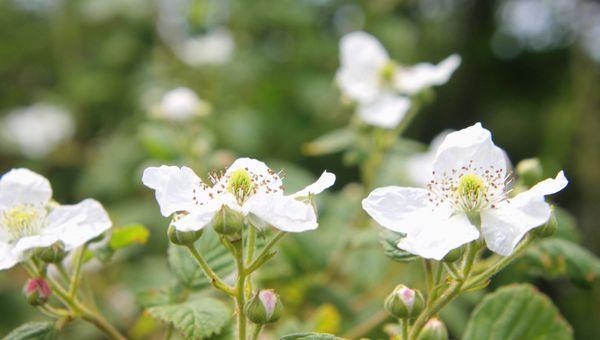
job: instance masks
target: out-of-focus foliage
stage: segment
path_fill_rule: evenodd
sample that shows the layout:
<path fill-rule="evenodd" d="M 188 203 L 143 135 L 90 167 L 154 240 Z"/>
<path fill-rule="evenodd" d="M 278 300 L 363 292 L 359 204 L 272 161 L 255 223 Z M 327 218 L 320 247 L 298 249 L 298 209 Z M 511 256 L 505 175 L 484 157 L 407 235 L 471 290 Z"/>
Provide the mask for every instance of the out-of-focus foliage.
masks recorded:
<path fill-rule="evenodd" d="M 150 191 L 140 185 L 141 168 L 153 164 L 190 165 L 199 175 L 224 168 L 239 154 L 265 159 L 273 169 L 282 169 L 288 178 L 286 192 L 295 192 L 326 167 L 338 175 L 335 192 L 325 194 L 318 201 L 320 228 L 314 232 L 287 236 L 272 261 L 259 272 L 256 285 L 277 288 L 287 309 L 276 327 L 266 327 L 265 334 L 272 337 L 301 332 L 329 333 L 349 337 L 358 334 L 375 338 L 385 337 L 381 326 L 362 332 L 361 326 L 374 323 L 379 326 L 392 321 L 382 309 L 382 301 L 397 283 L 422 283 L 420 261 L 396 262 L 385 256 L 381 242 L 392 257 L 404 257 L 360 211 L 360 201 L 366 194 L 356 165 L 372 141 L 348 129 L 352 111 L 340 103 L 333 80 L 338 64 L 338 39 L 346 32 L 362 28 L 379 37 L 394 58 L 407 64 L 439 60 L 456 51 L 464 60 L 450 83 L 436 89 L 409 128 L 384 159 L 376 185 L 406 184 L 406 156 L 425 149 L 424 145 L 444 129 L 458 129 L 480 120 L 493 132 L 497 143 L 506 148 L 515 165 L 519 159 L 540 156 L 546 176 L 563 167 L 572 184 L 555 199 L 567 210 L 559 214 L 559 235 L 534 245 L 523 259 L 498 276 L 491 289 L 502 283 L 530 281 L 551 297 L 579 339 L 600 338 L 595 320 L 600 317 L 599 265 L 593 254 L 600 250 L 598 227 L 600 194 L 600 120 L 597 5 L 585 0 L 561 0 L 562 12 L 555 13 L 551 1 L 533 0 L 474 1 L 470 0 L 382 0 L 360 1 L 324 0 L 259 0 L 253 1 L 183 0 L 178 1 L 8 0 L 0 4 L 0 112 L 3 119 L 16 110 L 44 102 L 63 109 L 73 118 L 74 133 L 64 135 L 48 153 L 34 152 L 3 140 L 0 146 L 0 169 L 28 166 L 51 179 L 57 200 L 67 203 L 94 196 L 106 206 L 116 226 L 134 225 L 128 230 L 115 229 L 108 248 L 132 245 L 108 257 L 105 244 L 90 252 L 108 262 L 101 269 L 92 261 L 87 262 L 85 286 L 96 293 L 98 307 L 133 339 L 160 338 L 169 321 L 183 334 L 219 334 L 226 339 L 231 312 L 219 301 L 225 297 L 207 292 L 208 283 L 183 249 L 167 245 L 166 231 L 169 221 L 161 216 Z M 31 320 L 43 320 L 17 293 L 26 275 L 16 270 L 0 273 L 0 336 Z M 164 93 L 181 85 L 189 88 L 210 105 L 210 114 L 184 122 L 172 121 L 156 115 Z M 442 316 L 454 338 L 470 332 L 465 321 L 484 294 L 474 291 L 449 306 Z M 203 313 L 192 300 L 202 302 L 223 321 L 200 330 L 160 311 L 170 307 L 181 313 Z M 221 275 L 227 277 L 233 268 L 216 239 L 207 232 L 197 244 Z M 193 49 L 196 41 L 221 28 L 230 33 L 234 48 L 226 40 L 210 47 L 217 57 Z M 79 323 L 69 326 L 61 337 L 72 339 L 101 338 L 95 329 Z M 42 332 L 43 324 L 34 324 L 19 332 Z M 354 152 L 339 152 L 351 145 L 360 145 Z M 150 235 L 135 228 L 137 224 L 149 227 Z M 42 133 L 26 124 L 15 127 Z M 307 338 L 311 335 L 301 333 L 289 339 Z"/>

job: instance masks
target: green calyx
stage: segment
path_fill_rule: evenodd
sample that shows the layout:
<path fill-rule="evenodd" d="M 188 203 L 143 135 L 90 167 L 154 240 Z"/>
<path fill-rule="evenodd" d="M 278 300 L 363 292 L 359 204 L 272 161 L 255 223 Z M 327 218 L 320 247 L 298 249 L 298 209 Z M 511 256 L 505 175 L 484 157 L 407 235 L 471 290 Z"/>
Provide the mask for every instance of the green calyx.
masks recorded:
<path fill-rule="evenodd" d="M 225 205 L 217 212 L 217 213 L 213 219 L 212 223 L 214 230 L 218 233 L 222 235 L 232 235 L 241 231 L 244 225 L 244 216 L 239 212 L 232 209 Z"/>
<path fill-rule="evenodd" d="M 428 321 L 419 335 L 418 340 L 448 340 L 449 338 L 447 329 L 443 322 L 437 318 L 433 318 Z"/>
<path fill-rule="evenodd" d="M 280 298 L 272 289 L 265 289 L 253 295 L 253 297 L 244 305 L 244 312 L 250 321 L 256 324 L 262 325 L 278 321 L 282 314 L 283 308 Z"/>
<path fill-rule="evenodd" d="M 180 231 L 176 229 L 173 225 L 170 225 L 167 232 L 168 237 L 171 242 L 178 245 L 191 245 L 202 236 L 203 231 L 202 229 L 195 231 Z"/>
<path fill-rule="evenodd" d="M 47 247 L 37 249 L 35 254 L 38 258 L 47 263 L 58 263 L 62 261 L 66 257 L 67 253 L 65 250 L 65 246 L 63 242 L 59 241 Z"/>
<path fill-rule="evenodd" d="M 399 319 L 412 319 L 417 317 L 421 313 L 425 306 L 424 298 L 420 291 L 411 289 L 403 285 L 398 285 L 390 295 L 386 299 L 384 303 L 384 307 L 390 314 Z"/>

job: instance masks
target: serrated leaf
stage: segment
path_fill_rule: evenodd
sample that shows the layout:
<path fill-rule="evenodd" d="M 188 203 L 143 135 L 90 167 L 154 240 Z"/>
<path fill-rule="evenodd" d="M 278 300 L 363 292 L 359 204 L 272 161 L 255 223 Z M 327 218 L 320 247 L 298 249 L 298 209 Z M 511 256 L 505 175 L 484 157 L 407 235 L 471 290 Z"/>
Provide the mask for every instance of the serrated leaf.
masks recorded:
<path fill-rule="evenodd" d="M 220 334 L 229 323 L 231 319 L 232 314 L 226 304 L 219 300 L 212 298 L 200 298 L 183 303 L 152 307 L 146 310 L 149 315 L 162 321 L 170 323 L 187 339 L 203 339 Z"/>
<path fill-rule="evenodd" d="M 51 340 L 56 338 L 57 334 L 57 331 L 52 322 L 30 322 L 22 325 L 12 331 L 2 339 L 5 340 Z"/>
<path fill-rule="evenodd" d="M 556 238 L 549 238 L 541 240 L 530 247 L 525 253 L 522 261 L 526 264 L 534 269 L 534 273 L 551 277 L 566 275 L 575 283 L 586 286 L 600 278 L 600 260 L 593 254 L 579 245 L 564 239 Z"/>
<path fill-rule="evenodd" d="M 343 128 L 331 131 L 304 145 L 303 150 L 305 154 L 313 156 L 328 154 L 342 151 L 348 148 L 354 144 L 356 140 L 356 132 L 351 128 Z"/>
<path fill-rule="evenodd" d="M 284 336 L 279 339 L 281 340 L 339 340 L 344 339 L 330 334 L 322 333 L 309 332 L 306 332 L 302 333 L 296 333 Z"/>
<path fill-rule="evenodd" d="M 206 287 L 210 284 L 209 280 L 205 277 L 196 261 L 191 255 L 186 247 L 170 244 L 168 250 L 168 262 L 171 270 L 182 284 L 189 288 L 196 289 L 200 289 Z M 196 243 L 197 249 L 211 267 L 220 277 L 224 277 L 232 273 L 234 267 L 234 263 L 227 249 L 221 245 L 215 232 L 207 228 L 202 236 Z"/>
<path fill-rule="evenodd" d="M 127 247 L 134 244 L 146 244 L 150 234 L 149 230 L 145 226 L 141 225 L 130 225 L 125 227 L 113 228 L 113 229 L 109 243 L 110 247 L 114 250 L 116 250 Z"/>
<path fill-rule="evenodd" d="M 382 230 L 380 234 L 380 242 L 383 248 L 385 255 L 389 257 L 395 261 L 402 262 L 408 262 L 414 260 L 419 257 L 417 256 L 405 251 L 398 248 L 397 245 L 399 239 L 402 238 L 402 235 L 388 230 Z"/>
<path fill-rule="evenodd" d="M 172 286 L 156 289 L 152 289 L 141 292 L 136 295 L 138 303 L 144 308 L 176 303 L 184 300 L 186 295 L 184 290 L 181 285 L 177 284 Z"/>
<path fill-rule="evenodd" d="M 566 340 L 573 339 L 572 329 L 560 314 L 558 310 L 552 303 L 550 299 L 538 291 L 532 285 L 521 284 L 506 286 L 499 289 L 495 292 L 486 296 L 473 312 L 470 319 L 463 339 L 468 340 L 478 340 L 482 339 L 493 340 L 524 339 Z"/>

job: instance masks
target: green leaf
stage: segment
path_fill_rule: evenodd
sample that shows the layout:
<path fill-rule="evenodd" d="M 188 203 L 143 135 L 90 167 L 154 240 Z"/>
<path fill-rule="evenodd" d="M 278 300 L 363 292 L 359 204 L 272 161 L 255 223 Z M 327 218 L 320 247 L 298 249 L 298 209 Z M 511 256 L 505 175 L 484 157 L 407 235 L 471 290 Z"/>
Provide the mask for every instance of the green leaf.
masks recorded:
<path fill-rule="evenodd" d="M 139 293 L 136 295 L 138 303 L 144 308 L 176 303 L 184 300 L 186 295 L 185 291 L 181 285 L 177 284 L 175 285 L 157 289 L 156 288 L 147 290 Z"/>
<path fill-rule="evenodd" d="M 408 262 L 414 260 L 418 258 L 417 256 L 405 251 L 398 248 L 397 245 L 399 239 L 402 238 L 402 235 L 388 230 L 382 230 L 380 234 L 380 242 L 384 250 L 384 254 L 389 257 L 395 261 L 402 262 Z"/>
<path fill-rule="evenodd" d="M 525 253 L 521 262 L 533 268 L 533 274 L 543 275 L 551 278 L 565 275 L 570 278 L 573 282 L 581 285 L 588 286 L 600 277 L 600 260 L 593 254 L 579 245 L 564 239 L 556 238 L 547 238 L 533 244 Z"/>
<path fill-rule="evenodd" d="M 191 255 L 186 247 L 170 244 L 168 250 L 168 262 L 171 270 L 182 284 L 189 288 L 196 289 L 206 288 L 210 283 L 203 273 L 199 266 Z M 221 245 L 217 235 L 212 229 L 207 229 L 196 243 L 199 252 L 203 256 L 210 266 L 221 278 L 233 272 L 234 263 L 227 249 Z"/>
<path fill-rule="evenodd" d="M 330 334 L 322 333 L 306 332 L 304 333 L 296 333 L 287 335 L 280 338 L 280 340 L 334 340 L 344 339 Z"/>
<path fill-rule="evenodd" d="M 222 301 L 212 298 L 200 298 L 183 303 L 152 307 L 146 310 L 148 314 L 157 319 L 170 323 L 187 339 L 203 339 L 220 334 L 227 325 L 231 319 L 232 314 L 229 308 Z"/>
<path fill-rule="evenodd" d="M 558 310 L 552 303 L 550 299 L 538 291 L 532 285 L 521 284 L 506 286 L 499 289 L 495 292 L 487 295 L 475 309 L 471 315 L 463 340 L 478 340 L 482 339 L 493 340 L 526 339 L 564 340 L 573 339 L 572 329 L 560 314 Z"/>
<path fill-rule="evenodd" d="M 52 322 L 30 322 L 20 326 L 12 331 L 2 339 L 5 340 L 48 340 L 55 339 L 57 335 L 57 331 Z"/>
<path fill-rule="evenodd" d="M 109 244 L 112 249 L 116 250 L 130 246 L 134 244 L 139 244 L 141 245 L 146 244 L 150 234 L 149 230 L 143 225 L 130 225 L 125 227 L 113 228 L 112 232 L 111 237 Z"/>
<path fill-rule="evenodd" d="M 303 148 L 304 153 L 308 155 L 315 156 L 334 153 L 342 151 L 353 145 L 356 140 L 356 132 L 351 128 L 347 127 L 331 131 L 304 145 Z"/>

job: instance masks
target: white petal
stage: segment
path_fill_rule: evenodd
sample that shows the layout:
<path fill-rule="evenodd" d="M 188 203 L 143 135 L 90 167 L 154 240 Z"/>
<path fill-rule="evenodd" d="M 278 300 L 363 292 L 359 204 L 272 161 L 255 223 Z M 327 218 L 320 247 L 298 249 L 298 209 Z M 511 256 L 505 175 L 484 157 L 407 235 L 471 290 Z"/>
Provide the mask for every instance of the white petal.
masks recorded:
<path fill-rule="evenodd" d="M 433 178 L 433 166 L 438 149 L 444 139 L 452 131 L 446 130 L 434 137 L 434 138 L 431 142 L 428 151 L 415 154 L 407 158 L 406 164 L 408 173 L 412 181 L 418 186 L 423 187 L 427 185 Z"/>
<path fill-rule="evenodd" d="M 408 233 L 413 230 L 427 226 L 429 220 L 437 218 L 441 219 L 448 218 L 451 212 L 449 208 L 445 206 L 436 207 L 432 206 L 428 196 L 428 191 L 424 189 L 389 186 L 375 189 L 362 202 L 363 209 L 376 221 L 384 227 L 397 232 Z"/>
<path fill-rule="evenodd" d="M 145 170 L 141 181 L 148 187 L 154 189 L 156 198 L 163 216 L 167 217 L 175 212 L 192 210 L 202 203 L 206 204 L 210 199 L 209 195 L 210 189 L 205 186 L 197 175 L 190 168 L 186 167 L 166 166 L 165 165 L 158 167 L 150 167 Z"/>
<path fill-rule="evenodd" d="M 428 224 L 414 230 L 399 241 L 398 247 L 413 254 L 430 259 L 440 260 L 452 250 L 457 248 L 467 243 L 477 239 L 479 235 L 477 228 L 472 225 L 466 215 L 462 214 L 458 214 L 446 219 L 432 220 Z"/>
<path fill-rule="evenodd" d="M 239 169 L 245 169 L 249 174 L 256 187 L 256 191 L 259 193 L 275 192 L 279 193 L 282 192 L 282 181 L 280 177 L 263 162 L 252 158 L 239 158 L 230 165 L 222 178 L 215 187 L 220 187 L 222 191 L 227 189 L 227 181 L 229 180 L 229 176 L 235 171 Z"/>
<path fill-rule="evenodd" d="M 336 81 L 345 95 L 360 102 L 371 100 L 379 91 L 380 70 L 388 63 L 389 57 L 386 51 L 379 41 L 371 35 L 365 32 L 357 31 L 345 35 L 340 41 L 340 62 L 341 66 L 336 75 Z"/>
<path fill-rule="evenodd" d="M 424 89 L 437 85 L 445 84 L 461 63 L 461 59 L 459 55 L 453 54 L 441 62 L 437 65 L 426 63 L 417 64 L 411 67 L 401 68 L 396 75 L 395 83 L 398 90 L 409 95 L 413 95 Z"/>
<path fill-rule="evenodd" d="M 162 117 L 175 121 L 185 121 L 195 116 L 199 116 L 202 112 L 202 108 L 203 104 L 194 91 L 185 87 L 178 87 L 169 91 L 163 95 L 160 105 L 160 113 Z"/>
<path fill-rule="evenodd" d="M 14 169 L 5 174 L 0 180 L 0 208 L 6 208 L 20 204 L 28 204 L 41 206 L 46 204 L 52 196 L 52 190 L 49 182 L 46 178 L 27 169 L 21 168 L 19 169 Z"/>
<path fill-rule="evenodd" d="M 251 198 L 247 204 L 250 207 L 249 212 L 276 228 L 283 231 L 290 232 L 301 232 L 316 229 L 318 226 L 316 214 L 312 205 L 300 201 L 289 196 L 261 194 L 257 194 Z"/>
<path fill-rule="evenodd" d="M 507 164 L 504 151 L 493 143 L 490 132 L 482 127 L 480 122 L 467 128 L 448 134 L 438 149 L 434 164 L 435 178 L 439 179 L 450 176 L 459 176 L 463 173 L 473 173 L 485 178 L 486 170 L 491 173 L 500 172 L 501 176 L 505 176 Z M 463 167 L 469 168 L 463 171 Z"/>
<path fill-rule="evenodd" d="M 366 103 L 360 104 L 357 109 L 357 112 L 359 116 L 365 123 L 376 126 L 389 129 L 395 128 L 402 120 L 410 108 L 411 102 L 407 97 L 400 96 L 389 93 L 385 93 L 376 97 L 373 101 Z"/>
<path fill-rule="evenodd" d="M 218 210 L 220 209 L 221 205 L 217 204 L 209 204 L 208 206 L 204 206 L 193 211 L 177 220 L 178 221 L 173 222 L 173 226 L 180 231 L 196 231 L 202 229 L 210 224 Z"/>
<path fill-rule="evenodd" d="M 495 208 L 485 210 L 481 212 L 482 224 L 482 233 L 485 239 L 489 249 L 501 255 L 506 256 L 510 255 L 516 246 L 528 231 L 547 223 L 551 215 L 551 208 L 549 204 L 545 202 L 544 195 L 548 195 L 556 192 L 562 189 L 567 185 L 567 181 L 562 171 L 558 173 L 555 179 L 547 179 L 539 183 L 527 191 L 519 194 L 510 200 L 499 203 Z"/>
<path fill-rule="evenodd" d="M 332 186 L 335 182 L 336 178 L 335 174 L 325 171 L 324 171 L 317 181 L 292 195 L 290 195 L 294 198 L 299 197 L 305 197 L 311 195 L 316 195 L 322 192 L 326 189 Z"/>
<path fill-rule="evenodd" d="M 11 268 L 21 260 L 20 256 L 17 256 L 13 251 L 12 246 L 7 243 L 0 242 L 0 270 L 3 270 Z"/>
<path fill-rule="evenodd" d="M 47 235 L 36 235 L 24 237 L 20 238 L 14 245 L 13 250 L 12 248 L 13 255 L 22 258 L 24 253 L 29 250 L 42 247 L 46 247 L 51 245 L 59 240 L 57 235 L 53 234 Z"/>
<path fill-rule="evenodd" d="M 63 205 L 53 210 L 48 216 L 48 227 L 42 232 L 46 235 L 56 235 L 58 239 L 64 243 L 67 250 L 75 248 L 98 236 L 111 227 L 112 223 L 106 211 L 98 201 L 91 199 L 87 199 L 75 205 Z"/>

